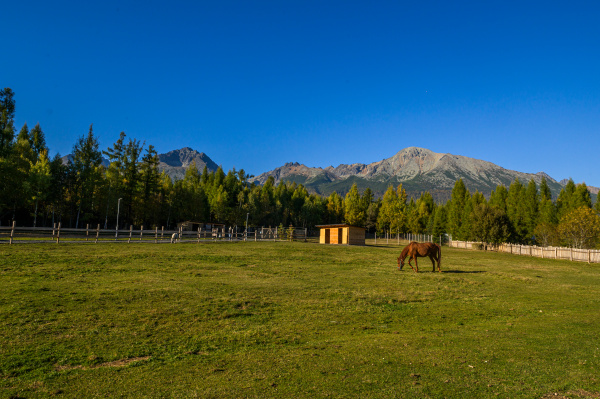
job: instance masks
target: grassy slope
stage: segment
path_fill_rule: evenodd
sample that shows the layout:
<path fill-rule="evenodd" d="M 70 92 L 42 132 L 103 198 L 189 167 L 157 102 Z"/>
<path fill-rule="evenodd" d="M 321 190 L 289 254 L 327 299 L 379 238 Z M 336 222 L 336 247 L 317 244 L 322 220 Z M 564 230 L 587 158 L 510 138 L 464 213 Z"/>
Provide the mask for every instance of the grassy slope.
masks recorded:
<path fill-rule="evenodd" d="M 299 243 L 248 243 L 159 245 L 92 244 L 0 246 L 0 397 L 45 397 L 59 394 L 63 397 L 301 397 L 538 398 L 549 392 L 600 391 L 600 334 L 600 266 L 489 253 L 444 249 L 442 274 L 431 272 L 429 261 L 422 261 L 422 273 L 395 270 L 398 248 L 329 246 Z M 111 362 L 140 359 L 125 366 Z"/>

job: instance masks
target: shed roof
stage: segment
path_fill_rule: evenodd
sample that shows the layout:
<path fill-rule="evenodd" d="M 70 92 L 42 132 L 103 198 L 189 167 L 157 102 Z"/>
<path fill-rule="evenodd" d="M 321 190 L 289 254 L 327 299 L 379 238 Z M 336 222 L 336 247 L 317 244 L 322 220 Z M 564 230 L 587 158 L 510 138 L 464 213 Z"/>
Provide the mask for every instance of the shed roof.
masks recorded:
<path fill-rule="evenodd" d="M 328 224 L 326 225 L 317 225 L 314 227 L 321 228 L 333 228 L 350 227 L 355 228 L 366 229 L 363 227 L 346 224 Z"/>

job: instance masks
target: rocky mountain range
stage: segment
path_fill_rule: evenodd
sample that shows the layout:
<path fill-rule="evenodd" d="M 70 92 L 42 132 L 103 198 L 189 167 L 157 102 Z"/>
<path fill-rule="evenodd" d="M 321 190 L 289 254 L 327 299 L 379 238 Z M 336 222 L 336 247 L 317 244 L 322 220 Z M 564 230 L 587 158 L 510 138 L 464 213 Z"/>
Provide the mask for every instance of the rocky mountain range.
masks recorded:
<path fill-rule="evenodd" d="M 463 156 L 434 152 L 424 148 L 410 147 L 400 151 L 390 158 L 368 164 L 342 164 L 336 167 L 310 167 L 297 163 L 288 163 L 275 169 L 256 176 L 251 182 L 263 185 L 271 175 L 277 185 L 280 181 L 295 182 L 304 185 L 308 191 L 327 196 L 335 191 L 343 197 L 355 182 L 361 192 L 369 186 L 376 197 L 381 197 L 390 184 L 395 187 L 401 183 L 409 196 L 418 197 L 424 191 L 429 191 L 437 202 L 445 202 L 450 198 L 452 189 L 457 179 L 462 179 L 468 189 L 472 192 L 479 191 L 487 197 L 499 185 L 509 186 L 517 178 L 525 185 L 532 179 L 539 185 L 544 176 L 555 198 L 569 180 L 557 181 L 543 172 L 532 174 L 505 169 L 493 163 Z M 187 147 L 159 155 L 159 168 L 175 180 L 184 178 L 187 167 L 194 162 L 201 173 L 206 165 L 209 172 L 217 171 L 218 166 L 209 156 Z M 600 189 L 587 186 L 594 198 Z M 70 160 L 71 154 L 62 158 L 65 163 Z M 103 164 L 108 167 L 108 161 L 103 158 Z"/>
<path fill-rule="evenodd" d="M 301 183 L 309 190 L 326 196 L 335 191 L 343 196 L 355 182 L 361 192 L 369 186 L 376 196 L 381 196 L 390 184 L 395 186 L 402 183 L 409 196 L 418 197 L 422 191 L 429 191 L 436 201 L 446 201 L 449 197 L 456 181 L 461 178 L 471 192 L 478 190 L 488 197 L 492 190 L 501 184 L 507 187 L 517 178 L 525 185 L 532 179 L 539 185 L 544 176 L 555 198 L 566 183 L 561 183 L 542 172 L 534 174 L 508 170 L 492 163 L 463 156 L 441 153 L 435 153 L 425 148 L 408 147 L 389 158 L 369 164 L 343 164 L 336 167 L 313 168 L 297 163 L 288 163 L 271 171 L 262 174 L 254 178 L 256 182 L 262 184 L 271 176 L 278 182 L 283 180 Z"/>

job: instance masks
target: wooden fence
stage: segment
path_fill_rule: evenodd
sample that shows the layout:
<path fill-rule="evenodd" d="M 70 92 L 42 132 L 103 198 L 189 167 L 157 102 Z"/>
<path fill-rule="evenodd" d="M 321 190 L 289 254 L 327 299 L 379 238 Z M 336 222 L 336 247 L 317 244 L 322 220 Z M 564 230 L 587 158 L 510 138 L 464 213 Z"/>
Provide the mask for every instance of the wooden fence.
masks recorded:
<path fill-rule="evenodd" d="M 175 242 L 189 242 L 234 241 L 301 241 L 315 240 L 309 237 L 307 229 L 303 228 L 288 227 L 283 229 L 276 228 L 255 228 L 248 231 L 239 231 L 234 227 L 209 230 L 203 230 L 199 227 L 197 231 L 192 231 L 180 229 L 176 230 L 166 230 L 163 228 L 144 229 L 144 225 L 136 229 L 132 226 L 127 229 L 101 229 L 99 224 L 95 227 L 88 225 L 84 228 L 63 228 L 59 222 L 52 227 L 19 227 L 13 222 L 12 226 L 0 226 L 0 243 L 15 244 L 54 242 L 58 244 L 62 242 L 93 243 L 111 242 L 140 243 L 171 243 L 175 233 Z"/>
<path fill-rule="evenodd" d="M 590 263 L 600 263 L 600 250 L 581 249 L 558 247 L 543 247 L 523 245 L 513 244 L 501 244 L 497 246 L 486 246 L 479 242 L 461 241 L 452 240 L 448 243 L 450 247 L 477 250 L 482 250 L 482 249 L 508 253 L 519 255 L 536 257 L 550 259 L 560 259 L 574 261 L 578 261 Z"/>
<path fill-rule="evenodd" d="M 382 235 L 376 233 L 372 236 L 367 235 L 367 238 L 374 240 L 374 245 L 381 244 L 388 244 L 405 245 L 409 242 L 413 241 L 422 242 L 434 242 L 439 244 L 440 242 L 445 243 L 444 236 L 435 236 L 427 234 L 400 233 L 402 234 L 385 233 Z"/>

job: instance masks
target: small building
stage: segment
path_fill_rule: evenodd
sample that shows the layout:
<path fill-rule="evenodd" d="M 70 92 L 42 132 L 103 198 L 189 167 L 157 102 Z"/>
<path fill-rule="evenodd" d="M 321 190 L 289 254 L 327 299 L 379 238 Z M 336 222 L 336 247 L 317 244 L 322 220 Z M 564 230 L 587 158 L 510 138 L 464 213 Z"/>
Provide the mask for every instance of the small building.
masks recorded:
<path fill-rule="evenodd" d="M 219 223 L 208 223 L 189 221 L 185 221 L 177 224 L 178 228 L 184 231 L 197 231 L 199 227 L 202 231 L 211 232 L 224 229 L 226 225 Z"/>
<path fill-rule="evenodd" d="M 365 228 L 361 227 L 353 226 L 346 224 L 333 224 L 329 225 L 318 225 L 314 227 L 320 228 L 320 244 L 334 244 L 357 245 L 365 245 Z"/>

